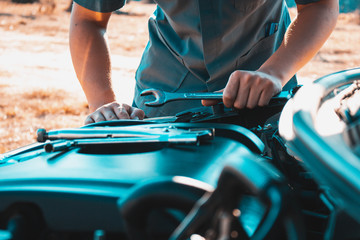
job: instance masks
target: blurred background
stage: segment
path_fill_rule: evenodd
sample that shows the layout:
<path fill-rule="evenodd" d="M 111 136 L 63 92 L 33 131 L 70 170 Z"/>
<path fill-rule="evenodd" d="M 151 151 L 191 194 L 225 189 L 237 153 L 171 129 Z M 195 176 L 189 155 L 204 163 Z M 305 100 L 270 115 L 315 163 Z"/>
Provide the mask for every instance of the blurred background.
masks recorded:
<path fill-rule="evenodd" d="M 74 72 L 71 61 L 68 44 L 68 33 L 71 5 L 71 0 L 0 0 L 0 154 L 5 152 L 35 142 L 37 128 L 54 129 L 82 126 L 88 111 L 86 100 Z M 118 89 L 117 95 L 119 100 L 130 104 L 132 100 L 132 91 L 134 87 L 134 75 L 143 50 L 147 42 L 147 20 L 156 7 L 151 0 L 134 1 L 130 0 L 124 8 L 112 15 L 108 32 L 109 40 L 112 53 L 114 86 Z M 336 29 L 321 50 L 297 75 L 303 85 L 329 73 L 360 66 L 360 0 L 340 0 L 341 12 Z M 288 0 L 292 18 L 296 16 L 295 2 Z"/>

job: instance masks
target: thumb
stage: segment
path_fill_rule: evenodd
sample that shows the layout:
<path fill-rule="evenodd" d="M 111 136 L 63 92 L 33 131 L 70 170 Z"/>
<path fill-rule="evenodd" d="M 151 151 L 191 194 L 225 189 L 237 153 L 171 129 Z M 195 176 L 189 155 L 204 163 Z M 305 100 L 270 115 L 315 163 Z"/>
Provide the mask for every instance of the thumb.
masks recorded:
<path fill-rule="evenodd" d="M 211 106 L 215 105 L 223 100 L 201 100 L 202 105 L 205 106 Z M 219 90 L 214 92 L 222 92 L 225 90 L 223 89 Z"/>
<path fill-rule="evenodd" d="M 142 110 L 138 108 L 132 107 L 131 110 L 130 118 L 136 120 L 143 120 L 145 116 L 145 112 Z"/>

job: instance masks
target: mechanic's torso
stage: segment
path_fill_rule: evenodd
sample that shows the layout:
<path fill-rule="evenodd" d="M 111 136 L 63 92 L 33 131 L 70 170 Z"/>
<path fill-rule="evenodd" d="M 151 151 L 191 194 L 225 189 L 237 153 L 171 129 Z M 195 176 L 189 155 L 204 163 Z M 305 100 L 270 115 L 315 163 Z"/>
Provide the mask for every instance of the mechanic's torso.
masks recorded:
<path fill-rule="evenodd" d="M 193 106 L 200 106 L 198 102 L 188 102 L 170 104 L 159 109 L 146 108 L 143 103 L 148 99 L 137 97 L 140 91 L 147 88 L 158 88 L 166 91 L 175 92 L 215 91 L 224 88 L 228 78 L 233 71 L 238 69 L 247 70 L 256 70 L 275 50 L 281 43 L 283 35 L 290 20 L 286 7 L 283 0 L 185 0 L 178 1 L 168 0 L 157 0 L 158 7 L 149 20 L 149 27 L 150 41 L 146 48 L 136 75 L 137 82 L 135 98 L 136 105 L 144 110 L 148 116 L 170 115 Z"/>

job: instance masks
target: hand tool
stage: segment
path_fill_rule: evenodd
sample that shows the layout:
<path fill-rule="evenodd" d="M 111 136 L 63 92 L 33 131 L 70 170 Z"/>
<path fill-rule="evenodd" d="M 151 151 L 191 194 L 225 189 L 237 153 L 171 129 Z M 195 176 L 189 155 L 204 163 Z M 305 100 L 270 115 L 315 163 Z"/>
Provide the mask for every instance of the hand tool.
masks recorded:
<path fill-rule="evenodd" d="M 141 92 L 140 96 L 145 96 L 152 95 L 156 98 L 154 100 L 145 102 L 145 105 L 154 107 L 163 105 L 164 104 L 171 101 L 182 100 L 212 100 L 210 99 L 218 100 L 222 100 L 223 96 L 223 92 L 207 92 L 185 93 L 176 93 L 166 92 L 162 90 L 156 89 L 150 88 L 152 89 L 146 89 Z M 290 92 L 288 91 L 283 91 L 273 97 L 272 100 L 288 100 L 291 96 Z"/>

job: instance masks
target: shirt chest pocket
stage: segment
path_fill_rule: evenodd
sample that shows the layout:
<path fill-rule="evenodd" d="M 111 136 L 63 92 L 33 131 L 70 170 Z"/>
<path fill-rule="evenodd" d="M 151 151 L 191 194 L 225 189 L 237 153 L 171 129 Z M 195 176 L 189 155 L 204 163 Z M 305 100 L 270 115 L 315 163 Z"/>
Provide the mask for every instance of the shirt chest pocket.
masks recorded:
<path fill-rule="evenodd" d="M 238 10 L 249 13 L 251 12 L 265 3 L 268 0 L 233 0 L 234 2 L 234 7 Z"/>

